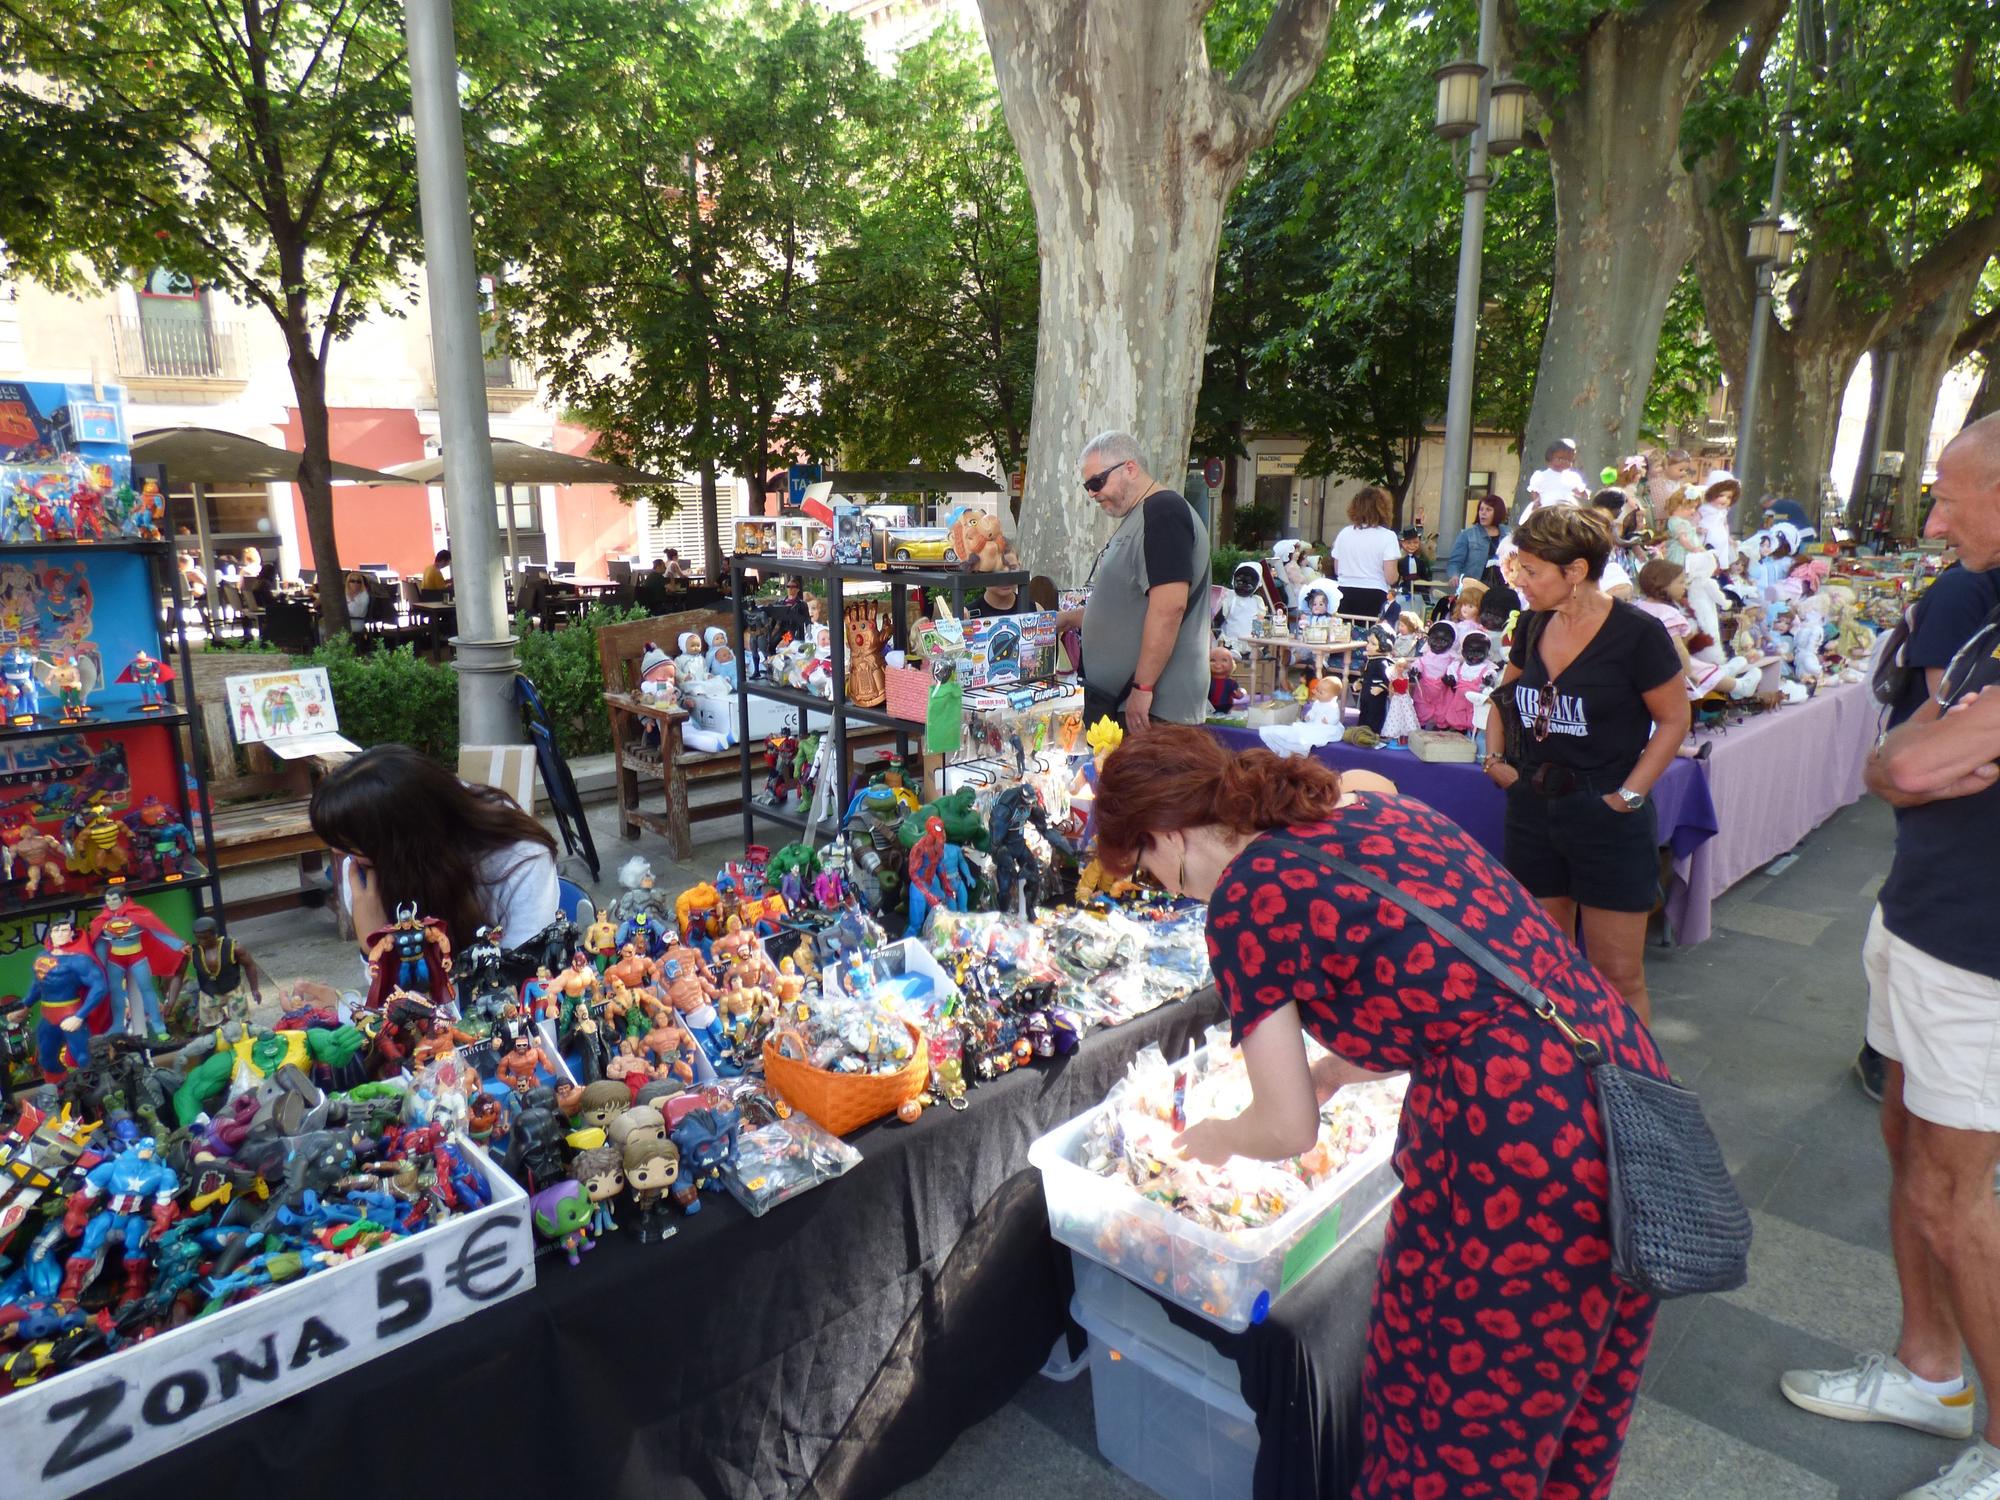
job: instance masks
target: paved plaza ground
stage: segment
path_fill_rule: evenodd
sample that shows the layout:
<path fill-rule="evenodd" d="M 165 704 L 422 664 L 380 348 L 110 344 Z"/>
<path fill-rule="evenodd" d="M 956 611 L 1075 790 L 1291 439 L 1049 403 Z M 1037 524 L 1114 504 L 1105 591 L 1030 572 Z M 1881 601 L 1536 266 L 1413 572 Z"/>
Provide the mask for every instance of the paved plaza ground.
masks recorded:
<path fill-rule="evenodd" d="M 1893 1427 L 1845 1425 L 1808 1416 L 1783 1402 L 1775 1381 L 1783 1367 L 1844 1364 L 1857 1348 L 1884 1347 L 1895 1337 L 1896 1302 L 1887 1231 L 1886 1172 L 1873 1106 L 1859 1092 L 1850 1071 L 1866 1007 L 1858 954 L 1871 906 L 1889 862 L 1893 827 L 1888 809 L 1870 799 L 1841 813 L 1808 839 L 1788 869 L 1747 879 L 1719 902 L 1713 939 L 1692 949 L 1649 952 L 1657 1033 L 1678 1073 L 1699 1089 L 1757 1223 L 1750 1282 L 1739 1293 L 1672 1303 L 1664 1309 L 1616 1500 L 1887 1500 L 1956 1455 L 1958 1446 Z M 901 1492 L 898 1500 L 1098 1500 L 1149 1494 L 1104 1464 L 1096 1452 L 1088 1374 L 1065 1386 L 1033 1377 L 1003 1410 L 968 1431 L 929 1476 Z M 297 913 L 239 924 L 238 936 L 280 981 L 303 975 L 351 984 L 356 959 L 323 914 Z M 624 845 L 613 834 L 609 808 L 592 809 L 610 895 L 617 863 L 635 849 L 650 855 L 669 890 L 706 876 L 742 842 L 733 832 L 675 866 L 655 839 Z"/>

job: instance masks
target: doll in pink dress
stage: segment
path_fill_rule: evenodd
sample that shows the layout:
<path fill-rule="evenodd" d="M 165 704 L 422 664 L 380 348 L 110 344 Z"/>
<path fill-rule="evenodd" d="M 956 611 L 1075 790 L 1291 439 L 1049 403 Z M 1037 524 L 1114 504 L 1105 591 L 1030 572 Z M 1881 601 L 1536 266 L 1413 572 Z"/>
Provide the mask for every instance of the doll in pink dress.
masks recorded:
<path fill-rule="evenodd" d="M 1424 647 L 1417 659 L 1413 692 L 1415 714 L 1420 726 L 1426 728 L 1445 728 L 1455 681 L 1455 672 L 1459 659 L 1456 632 L 1449 621 L 1440 621 L 1429 626 Z"/>
<path fill-rule="evenodd" d="M 1483 726 L 1483 708 L 1502 672 L 1502 665 L 1493 659 L 1490 637 L 1482 631 L 1475 631 L 1465 637 L 1460 646 L 1460 660 L 1454 675 L 1454 686 L 1447 701 L 1443 727 L 1469 733 Z"/>

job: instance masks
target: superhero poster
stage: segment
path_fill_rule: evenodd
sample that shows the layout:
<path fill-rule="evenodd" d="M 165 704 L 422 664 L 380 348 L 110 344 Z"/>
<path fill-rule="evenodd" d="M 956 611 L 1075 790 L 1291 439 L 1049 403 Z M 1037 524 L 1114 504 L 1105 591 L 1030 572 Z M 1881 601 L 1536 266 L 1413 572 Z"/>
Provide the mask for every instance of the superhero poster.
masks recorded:
<path fill-rule="evenodd" d="M 42 554 L 0 554 L 0 653 L 18 647 L 30 657 L 43 720 L 56 717 L 56 693 L 50 682 L 57 664 L 74 660 L 86 702 L 93 715 L 106 720 L 138 718 L 141 700 L 139 685 L 116 680 L 141 649 L 157 655 L 160 637 L 152 612 L 156 596 L 149 557 L 129 552 L 82 553 L 54 552 Z"/>

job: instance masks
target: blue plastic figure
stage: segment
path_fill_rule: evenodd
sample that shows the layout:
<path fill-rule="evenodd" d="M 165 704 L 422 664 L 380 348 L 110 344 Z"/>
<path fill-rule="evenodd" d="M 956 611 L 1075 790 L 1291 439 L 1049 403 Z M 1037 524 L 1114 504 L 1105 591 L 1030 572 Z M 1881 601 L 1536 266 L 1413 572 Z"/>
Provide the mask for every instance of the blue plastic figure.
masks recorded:
<path fill-rule="evenodd" d="M 0 700 L 4 700 L 6 716 L 9 722 L 19 725 L 34 724 L 40 715 L 39 684 L 36 673 L 39 662 L 37 657 L 25 650 L 16 642 L 0 653 Z"/>
<path fill-rule="evenodd" d="M 659 959 L 667 945 L 667 927 L 652 913 L 642 908 L 625 917 L 616 930 L 613 948 L 621 952 L 628 942 L 649 959 Z"/>
<path fill-rule="evenodd" d="M 54 918 L 50 923 L 43 953 L 34 959 L 34 979 L 23 998 L 26 1004 L 38 1007 L 37 1034 L 39 1061 L 46 1081 L 58 1082 L 69 1069 L 90 1066 L 90 1034 L 105 1030 L 110 1022 L 110 993 L 102 970 L 89 952 L 75 942 L 74 926 L 68 918 Z"/>
<path fill-rule="evenodd" d="M 733 1108 L 725 1110 L 703 1108 L 690 1111 L 671 1132 L 671 1139 L 681 1155 L 681 1182 L 708 1192 L 719 1192 L 724 1189 L 723 1170 L 735 1161 L 740 1112 Z"/>
<path fill-rule="evenodd" d="M 970 898 L 974 883 L 973 871 L 961 846 L 947 842 L 940 860 L 940 870 L 948 893 L 950 910 L 964 912 L 970 910 Z"/>
<path fill-rule="evenodd" d="M 152 1262 L 145 1252 L 146 1242 L 165 1233 L 175 1218 L 174 1197 L 181 1183 L 177 1174 L 157 1158 L 155 1139 L 143 1136 L 127 1151 L 91 1169 L 81 1190 L 71 1198 L 64 1220 L 65 1232 L 82 1237 L 78 1249 L 68 1260 L 59 1301 L 74 1306 L 86 1281 L 102 1263 L 109 1241 L 123 1240 L 127 1301 L 143 1296 Z M 104 1211 L 91 1216 L 101 1200 Z"/>

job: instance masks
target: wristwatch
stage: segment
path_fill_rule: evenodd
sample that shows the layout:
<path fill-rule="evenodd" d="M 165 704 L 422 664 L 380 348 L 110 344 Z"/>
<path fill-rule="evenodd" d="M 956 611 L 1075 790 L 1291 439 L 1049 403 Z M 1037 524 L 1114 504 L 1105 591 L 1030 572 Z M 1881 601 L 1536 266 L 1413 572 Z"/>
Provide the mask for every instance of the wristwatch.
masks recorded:
<path fill-rule="evenodd" d="M 1622 786 L 1617 791 L 1617 795 L 1623 803 L 1627 811 L 1635 812 L 1644 806 L 1646 795 Z"/>

